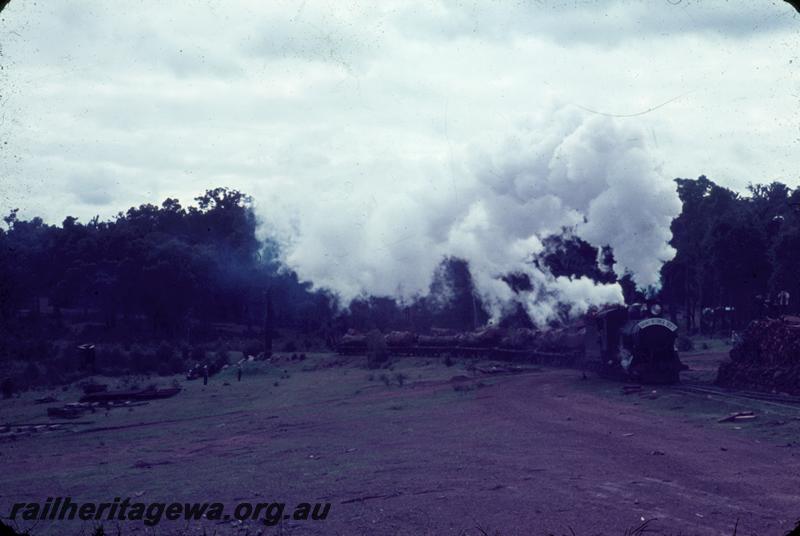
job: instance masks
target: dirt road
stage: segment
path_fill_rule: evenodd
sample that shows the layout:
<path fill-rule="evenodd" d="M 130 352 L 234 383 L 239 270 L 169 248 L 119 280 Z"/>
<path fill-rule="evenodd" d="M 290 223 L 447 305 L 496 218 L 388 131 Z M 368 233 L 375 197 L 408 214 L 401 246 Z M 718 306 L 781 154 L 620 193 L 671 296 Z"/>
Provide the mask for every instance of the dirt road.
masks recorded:
<path fill-rule="evenodd" d="M 596 380 L 582 381 L 574 370 L 551 370 L 499 377 L 473 377 L 455 367 L 419 363 L 398 366 L 408 377 L 401 387 L 388 376 L 389 387 L 367 371 L 350 366 L 301 372 L 297 370 L 275 387 L 270 375 L 246 377 L 242 384 L 222 385 L 223 375 L 206 388 L 193 382 L 181 396 L 149 406 L 149 411 L 113 412 L 92 425 L 0 444 L 4 470 L 0 510 L 7 515 L 11 503 L 69 494 L 73 499 L 106 501 L 125 495 L 145 501 L 219 501 L 231 504 L 241 501 L 331 502 L 331 511 L 326 521 L 286 522 L 282 534 L 466 535 L 591 534 L 621 534 L 647 520 L 658 533 L 732 535 L 737 518 L 739 534 L 782 535 L 800 518 L 800 462 L 797 447 L 787 446 L 786 438 L 795 433 L 793 415 L 785 415 L 773 426 L 786 428 L 772 440 L 765 435 L 769 429 L 717 423 L 717 416 L 728 409 L 723 402 L 705 401 L 665 390 L 646 396 L 622 396 L 618 385 Z M 280 530 L 249 521 L 240 530 L 278 534 Z M 157 527 L 157 535 L 181 526 L 165 522 Z M 211 527 L 234 533 L 232 523 Z M 36 534 L 59 531 L 40 524 Z M 759 415 L 762 427 L 777 416 Z M 95 431 L 99 424 L 127 427 Z M 13 407 L 0 413 L 1 419 L 10 419 Z"/>

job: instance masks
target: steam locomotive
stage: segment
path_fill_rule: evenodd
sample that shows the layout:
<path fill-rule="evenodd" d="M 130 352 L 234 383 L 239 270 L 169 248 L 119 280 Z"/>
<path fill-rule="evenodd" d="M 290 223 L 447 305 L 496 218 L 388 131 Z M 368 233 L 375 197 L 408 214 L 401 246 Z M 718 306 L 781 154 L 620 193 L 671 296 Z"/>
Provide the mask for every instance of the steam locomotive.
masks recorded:
<path fill-rule="evenodd" d="M 593 320 L 586 323 L 585 365 L 605 376 L 618 379 L 627 379 L 643 383 L 665 384 L 679 382 L 679 372 L 688 368 L 680 360 L 675 345 L 677 334 L 677 325 L 661 317 L 661 307 L 654 303 L 649 305 L 643 304 L 635 304 L 628 307 L 619 305 L 606 308 L 593 314 Z"/>

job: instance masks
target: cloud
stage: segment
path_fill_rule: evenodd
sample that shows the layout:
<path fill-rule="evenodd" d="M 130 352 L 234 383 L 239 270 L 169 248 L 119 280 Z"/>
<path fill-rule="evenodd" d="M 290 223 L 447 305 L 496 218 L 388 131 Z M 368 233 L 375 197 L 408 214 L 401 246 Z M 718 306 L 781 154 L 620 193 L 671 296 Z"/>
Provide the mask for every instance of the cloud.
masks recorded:
<path fill-rule="evenodd" d="M 557 0 L 547 1 L 531 0 L 505 4 L 502 8 L 476 0 L 443 0 L 433 9 L 422 9 L 419 3 L 409 5 L 397 15 L 398 25 L 408 36 L 436 41 L 444 39 L 484 39 L 507 41 L 522 38 L 546 39 L 569 46 L 580 44 L 623 46 L 651 38 L 679 38 L 690 34 L 737 38 L 743 38 L 778 31 L 792 31 L 798 23 L 797 15 L 785 2 L 778 0 L 745 3 L 721 1 L 664 0 L 649 2 L 636 2 L 621 0 L 578 1 L 572 0 Z"/>
<path fill-rule="evenodd" d="M 69 181 L 69 189 L 80 203 L 95 206 L 109 205 L 114 199 L 112 194 L 115 189 L 115 183 L 107 177 L 99 176 L 74 176 Z"/>

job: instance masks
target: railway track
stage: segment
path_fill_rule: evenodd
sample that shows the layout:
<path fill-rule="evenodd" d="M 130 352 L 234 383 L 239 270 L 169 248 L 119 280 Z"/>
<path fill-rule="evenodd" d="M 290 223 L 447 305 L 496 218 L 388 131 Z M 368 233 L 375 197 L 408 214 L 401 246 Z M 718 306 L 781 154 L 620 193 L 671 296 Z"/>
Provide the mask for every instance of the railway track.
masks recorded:
<path fill-rule="evenodd" d="M 548 362 L 572 362 L 580 357 L 580 353 L 575 351 L 555 351 L 527 348 L 522 349 L 487 346 L 476 347 L 472 346 L 448 345 L 433 346 L 429 345 L 414 345 L 402 346 L 388 345 L 387 350 L 392 357 L 444 357 L 448 356 L 456 358 L 480 358 L 540 364 Z M 365 345 L 348 344 L 350 345 L 339 345 L 336 352 L 340 355 L 366 355 L 367 349 Z"/>
<path fill-rule="evenodd" d="M 756 401 L 773 406 L 791 409 L 795 410 L 800 408 L 800 397 L 788 395 L 750 391 L 730 390 L 707 384 L 695 383 L 689 383 L 687 384 L 679 384 L 668 387 L 671 391 L 679 392 L 707 397 L 716 397 L 722 399 L 734 399 L 750 401 Z"/>
<path fill-rule="evenodd" d="M 580 353 L 576 352 L 534 350 L 530 349 L 515 349 L 495 347 L 475 347 L 456 345 L 443 345 L 439 346 L 419 345 L 397 346 L 390 344 L 388 350 L 391 356 L 400 357 L 408 356 L 427 357 L 436 357 L 449 356 L 453 357 L 494 359 L 511 363 L 542 366 L 555 366 L 586 369 L 579 366 Z M 763 404 L 794 410 L 800 409 L 800 396 L 796 396 L 745 390 L 730 390 L 706 383 L 691 382 L 659 386 L 663 389 L 698 396 L 747 402 L 756 401 Z M 339 355 L 362 355 L 366 353 L 366 345 L 341 345 L 338 349 Z"/>

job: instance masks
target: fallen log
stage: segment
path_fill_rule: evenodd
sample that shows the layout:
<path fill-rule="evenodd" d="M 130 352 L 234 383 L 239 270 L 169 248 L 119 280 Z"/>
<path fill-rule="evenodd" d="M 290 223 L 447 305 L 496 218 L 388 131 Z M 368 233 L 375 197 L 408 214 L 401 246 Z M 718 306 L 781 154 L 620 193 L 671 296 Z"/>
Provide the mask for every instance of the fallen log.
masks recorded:
<path fill-rule="evenodd" d="M 132 400 L 151 400 L 169 398 L 178 394 L 182 390 L 178 386 L 173 388 L 157 389 L 148 389 L 136 391 L 110 391 L 87 394 L 80 399 L 80 403 L 108 403 L 117 401 Z"/>
<path fill-rule="evenodd" d="M 742 411 L 733 413 L 717 421 L 720 423 L 731 422 L 735 422 L 755 419 L 756 417 L 753 411 Z"/>
<path fill-rule="evenodd" d="M 77 406 L 65 406 L 63 407 L 59 407 L 47 408 L 47 413 L 50 418 L 76 419 L 83 415 L 89 408 Z"/>

